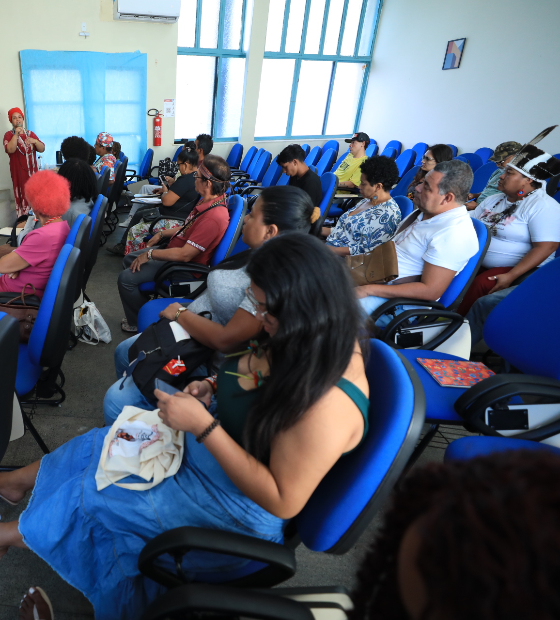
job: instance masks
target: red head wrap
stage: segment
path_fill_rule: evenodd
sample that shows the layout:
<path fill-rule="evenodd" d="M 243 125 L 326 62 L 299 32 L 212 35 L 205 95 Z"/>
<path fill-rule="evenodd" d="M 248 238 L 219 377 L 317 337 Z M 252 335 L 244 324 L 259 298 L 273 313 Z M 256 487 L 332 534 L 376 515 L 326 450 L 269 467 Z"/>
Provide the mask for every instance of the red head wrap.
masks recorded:
<path fill-rule="evenodd" d="M 13 114 L 17 113 L 21 114 L 22 117 L 25 118 L 24 114 L 20 108 L 16 107 L 13 108 L 8 111 L 9 122 L 10 121 L 11 122 Z"/>

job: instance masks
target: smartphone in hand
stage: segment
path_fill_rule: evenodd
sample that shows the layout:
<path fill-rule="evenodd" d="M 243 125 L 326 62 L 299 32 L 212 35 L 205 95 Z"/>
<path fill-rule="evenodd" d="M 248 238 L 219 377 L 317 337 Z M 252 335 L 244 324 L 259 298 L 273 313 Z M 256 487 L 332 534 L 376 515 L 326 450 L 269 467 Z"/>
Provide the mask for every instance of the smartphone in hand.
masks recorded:
<path fill-rule="evenodd" d="M 169 190 L 169 186 L 167 181 L 164 175 L 159 175 L 159 179 L 162 186 L 163 187 L 167 190 Z"/>
<path fill-rule="evenodd" d="M 159 379 L 155 378 L 155 389 L 161 390 L 162 391 L 168 394 L 173 395 L 181 391 L 176 388 Z"/>

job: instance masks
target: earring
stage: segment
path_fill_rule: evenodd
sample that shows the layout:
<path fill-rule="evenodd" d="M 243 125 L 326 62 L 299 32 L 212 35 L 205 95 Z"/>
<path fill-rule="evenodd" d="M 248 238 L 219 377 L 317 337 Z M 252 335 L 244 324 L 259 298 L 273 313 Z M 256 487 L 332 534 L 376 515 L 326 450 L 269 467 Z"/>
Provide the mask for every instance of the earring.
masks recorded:
<path fill-rule="evenodd" d="M 522 190 L 518 191 L 517 193 L 519 196 L 523 196 L 524 195 L 524 191 Z"/>
<path fill-rule="evenodd" d="M 373 199 L 375 202 L 378 198 L 378 196 L 376 195 L 375 196 L 374 194 Z"/>

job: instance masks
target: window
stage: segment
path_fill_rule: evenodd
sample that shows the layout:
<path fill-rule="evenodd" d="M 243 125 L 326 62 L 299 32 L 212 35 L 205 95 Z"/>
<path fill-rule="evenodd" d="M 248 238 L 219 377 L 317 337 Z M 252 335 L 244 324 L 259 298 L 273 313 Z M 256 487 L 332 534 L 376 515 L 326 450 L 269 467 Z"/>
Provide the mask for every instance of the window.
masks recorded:
<path fill-rule="evenodd" d="M 178 47 L 175 140 L 179 141 L 186 138 L 192 139 L 200 133 L 208 133 L 216 140 L 237 140 L 241 119 L 247 43 L 252 15 L 253 0 L 182 0 L 181 14 L 178 26 Z"/>
<path fill-rule="evenodd" d="M 256 136 L 262 138 L 343 136 L 358 130 L 362 102 L 365 95 L 372 53 L 373 41 L 383 0 L 270 0 L 264 60 L 256 124 Z"/>

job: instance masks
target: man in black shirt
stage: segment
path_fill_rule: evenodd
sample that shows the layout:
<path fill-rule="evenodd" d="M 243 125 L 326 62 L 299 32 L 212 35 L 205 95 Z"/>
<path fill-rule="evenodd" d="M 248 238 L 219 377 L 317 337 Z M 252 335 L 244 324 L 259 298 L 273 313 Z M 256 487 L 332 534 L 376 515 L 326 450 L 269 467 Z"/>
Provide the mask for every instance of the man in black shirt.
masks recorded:
<path fill-rule="evenodd" d="M 308 193 L 312 200 L 314 206 L 318 207 L 322 198 L 322 191 L 320 177 L 305 164 L 305 153 L 300 145 L 296 144 L 292 144 L 283 149 L 277 157 L 277 162 L 281 167 L 284 173 L 290 177 L 288 184 L 292 186 L 298 187 Z"/>

